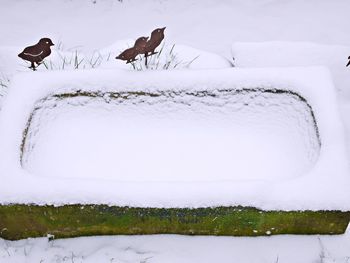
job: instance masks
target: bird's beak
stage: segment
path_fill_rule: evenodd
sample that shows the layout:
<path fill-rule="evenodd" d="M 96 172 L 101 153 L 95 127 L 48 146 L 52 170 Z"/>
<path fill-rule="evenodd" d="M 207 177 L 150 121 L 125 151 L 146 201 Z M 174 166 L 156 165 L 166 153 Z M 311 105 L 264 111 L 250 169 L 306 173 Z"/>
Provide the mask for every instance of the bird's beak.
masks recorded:
<path fill-rule="evenodd" d="M 160 29 L 162 29 L 163 32 L 166 28 L 167 27 L 165 27 Z"/>
<path fill-rule="evenodd" d="M 54 46 L 56 44 L 52 43 L 51 46 Z"/>
<path fill-rule="evenodd" d="M 350 58 L 349 61 L 346 66 L 347 68 L 350 64 Z"/>

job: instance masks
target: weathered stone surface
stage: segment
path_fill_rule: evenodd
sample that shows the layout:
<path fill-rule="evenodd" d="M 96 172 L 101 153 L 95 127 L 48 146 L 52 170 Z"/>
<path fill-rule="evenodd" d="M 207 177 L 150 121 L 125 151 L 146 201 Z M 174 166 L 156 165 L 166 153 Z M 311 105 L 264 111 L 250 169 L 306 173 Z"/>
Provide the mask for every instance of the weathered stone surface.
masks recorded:
<path fill-rule="evenodd" d="M 203 235 L 252 236 L 283 234 L 340 234 L 344 233 L 349 222 L 350 212 L 332 211 L 264 211 L 249 207 L 223 207 L 190 209 L 186 208 L 147 208 L 121 207 L 102 205 L 66 205 L 58 207 L 50 206 L 27 205 L 13 204 L 13 205 L 0 205 L 0 237 L 11 240 L 16 240 L 31 237 L 40 237 L 51 234 L 58 238 L 75 237 L 79 236 L 123 234 L 127 235 L 140 234 L 170 234 Z"/>

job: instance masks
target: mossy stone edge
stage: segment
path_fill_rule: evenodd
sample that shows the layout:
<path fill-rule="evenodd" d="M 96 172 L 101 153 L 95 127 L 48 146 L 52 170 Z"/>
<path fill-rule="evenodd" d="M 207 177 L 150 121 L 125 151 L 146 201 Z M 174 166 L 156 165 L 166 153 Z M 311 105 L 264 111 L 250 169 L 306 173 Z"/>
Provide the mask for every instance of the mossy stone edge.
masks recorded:
<path fill-rule="evenodd" d="M 149 208 L 123 207 L 103 205 L 71 205 L 57 206 L 47 205 L 43 206 L 35 205 L 13 204 L 9 205 L 0 205 L 0 237 L 9 240 L 17 240 L 32 237 L 41 237 L 54 234 L 55 238 L 66 238 L 82 236 L 103 235 L 168 234 L 201 235 L 234 236 L 258 236 L 282 234 L 341 234 L 345 232 L 350 219 L 350 212 L 334 211 L 265 211 L 250 207 L 222 207 L 190 208 Z"/>

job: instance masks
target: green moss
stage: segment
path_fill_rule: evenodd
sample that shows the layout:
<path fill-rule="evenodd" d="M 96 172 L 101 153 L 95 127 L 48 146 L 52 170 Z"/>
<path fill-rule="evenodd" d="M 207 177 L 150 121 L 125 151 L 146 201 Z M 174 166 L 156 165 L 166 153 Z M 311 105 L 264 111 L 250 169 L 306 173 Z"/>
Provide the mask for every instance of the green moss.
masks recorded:
<path fill-rule="evenodd" d="M 120 207 L 101 205 L 68 205 L 57 207 L 52 206 L 20 205 L 0 205 L 0 236 L 6 239 L 15 240 L 30 237 L 39 237 L 51 234 L 58 238 L 97 235 L 126 234 L 171 234 L 204 235 L 253 236 L 276 234 L 339 234 L 344 233 L 350 218 L 350 212 L 330 211 L 293 211 L 289 212 L 279 211 L 264 211 L 248 207 L 223 207 L 190 209 L 186 208 L 173 208 L 169 209 L 149 208 Z"/>

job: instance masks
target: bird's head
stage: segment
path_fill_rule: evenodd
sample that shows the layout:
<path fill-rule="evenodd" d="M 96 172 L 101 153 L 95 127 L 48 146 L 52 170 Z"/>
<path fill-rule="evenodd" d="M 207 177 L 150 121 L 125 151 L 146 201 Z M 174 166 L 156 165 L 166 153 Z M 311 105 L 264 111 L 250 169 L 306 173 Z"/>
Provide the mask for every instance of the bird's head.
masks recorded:
<path fill-rule="evenodd" d="M 166 27 L 162 27 L 164 28 L 159 28 L 155 29 L 152 33 L 152 35 L 156 35 L 154 34 L 160 35 L 158 34 L 164 35 L 164 30 L 165 32 Z"/>
<path fill-rule="evenodd" d="M 39 43 L 50 46 L 54 46 L 54 44 L 50 38 L 43 38 L 41 39 L 40 39 Z"/>
<path fill-rule="evenodd" d="M 135 45 L 141 45 L 146 43 L 148 39 L 148 37 L 142 37 L 138 38 L 135 42 Z"/>
<path fill-rule="evenodd" d="M 117 59 L 125 60 L 125 56 L 122 54 L 121 54 L 116 57 L 114 58 Z"/>

